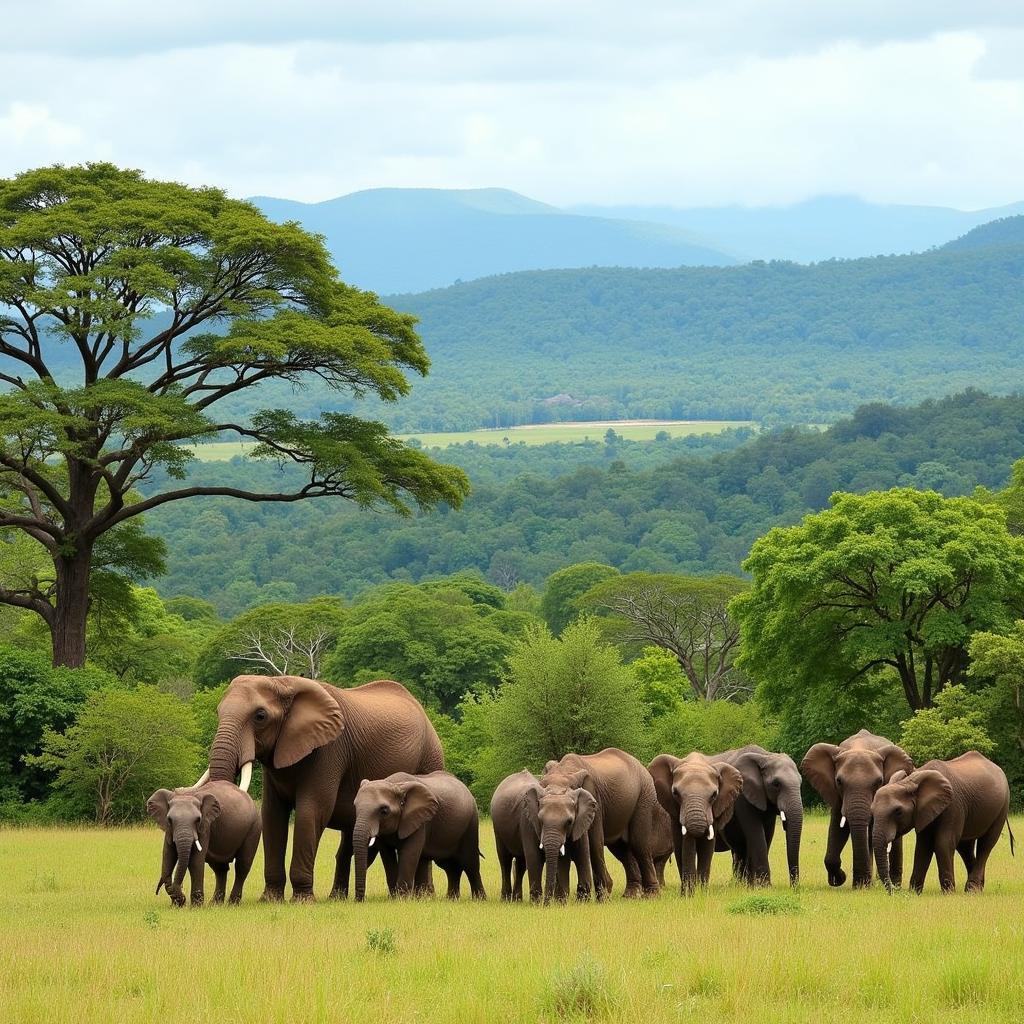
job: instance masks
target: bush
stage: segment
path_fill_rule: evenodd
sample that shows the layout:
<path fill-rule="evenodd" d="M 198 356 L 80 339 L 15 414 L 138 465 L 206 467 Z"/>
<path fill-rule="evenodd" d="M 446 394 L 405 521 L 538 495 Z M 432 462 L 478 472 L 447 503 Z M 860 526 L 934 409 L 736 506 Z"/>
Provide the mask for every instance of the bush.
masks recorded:
<path fill-rule="evenodd" d="M 615 1002 L 604 967 L 589 954 L 584 954 L 575 964 L 567 968 L 557 970 L 551 977 L 547 1001 L 549 1010 L 558 1018 L 593 1018 L 606 1016 L 614 1006 Z"/>
<path fill-rule="evenodd" d="M 772 729 L 757 701 L 738 704 L 727 701 L 686 701 L 671 712 L 653 720 L 649 730 L 646 753 L 653 756 L 664 751 L 682 756 L 694 750 L 710 754 L 750 744 L 772 746 Z"/>
<path fill-rule="evenodd" d="M 985 702 L 982 695 L 969 692 L 963 685 L 949 686 L 935 697 L 934 707 L 920 710 L 904 723 L 899 743 L 919 766 L 930 760 L 950 760 L 972 749 L 987 755 L 995 751 L 995 745 L 985 729 Z"/>
<path fill-rule="evenodd" d="M 785 892 L 765 892 L 750 894 L 730 904 L 727 909 L 730 914 L 757 916 L 767 916 L 790 915 L 799 913 L 801 909 L 800 899 L 794 894 Z"/>
<path fill-rule="evenodd" d="M 196 724 L 189 706 L 176 697 L 151 686 L 139 686 L 131 690 L 104 689 L 89 694 L 75 723 L 62 734 L 50 729 L 44 736 L 41 755 L 27 759 L 45 770 L 57 772 L 53 789 L 69 817 L 93 817 L 98 824 L 109 825 L 143 818 L 146 799 L 156 788 L 188 785 L 194 782 L 202 759 L 196 740 Z"/>

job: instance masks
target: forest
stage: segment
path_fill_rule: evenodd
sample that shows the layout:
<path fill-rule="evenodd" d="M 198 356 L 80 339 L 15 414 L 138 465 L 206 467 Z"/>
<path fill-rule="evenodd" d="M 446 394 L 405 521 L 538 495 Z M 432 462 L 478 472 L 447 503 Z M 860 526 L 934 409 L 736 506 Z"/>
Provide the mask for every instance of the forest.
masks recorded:
<path fill-rule="evenodd" d="M 1024 450 L 1024 397 L 991 397 L 972 391 L 908 408 L 871 403 L 827 430 L 783 429 L 751 437 L 747 431 L 646 443 L 624 441 L 612 435 L 600 442 L 535 446 L 456 446 L 431 453 L 467 471 L 474 489 L 459 513 L 443 508 L 409 518 L 366 514 L 343 503 L 324 501 L 269 507 L 215 498 L 155 510 L 147 519 L 147 529 L 163 539 L 173 556 L 157 585 L 164 596 L 193 595 L 211 601 L 221 614 L 234 615 L 262 600 L 301 600 L 321 594 L 354 596 L 369 585 L 390 581 L 415 581 L 472 569 L 506 586 L 521 581 L 538 586 L 554 571 L 571 562 L 598 561 L 628 571 L 736 573 L 755 539 L 773 526 L 796 522 L 803 514 L 823 508 L 834 490 L 861 492 L 898 486 L 933 488 L 949 495 L 970 494 L 977 485 L 998 488 L 1007 481 L 1012 463 Z M 229 463 L 191 463 L 189 481 L 276 485 L 290 471 L 252 460 L 237 459 Z M 315 553 L 316 572 L 309 572 L 310 553 Z"/>

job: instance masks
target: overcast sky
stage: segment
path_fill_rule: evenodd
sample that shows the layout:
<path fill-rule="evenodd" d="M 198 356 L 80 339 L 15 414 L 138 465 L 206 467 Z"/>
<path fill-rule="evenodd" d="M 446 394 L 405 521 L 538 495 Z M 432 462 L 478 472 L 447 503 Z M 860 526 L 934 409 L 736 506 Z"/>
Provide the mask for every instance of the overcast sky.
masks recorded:
<path fill-rule="evenodd" d="M 383 0 L 377 3 L 227 0 L 154 4 L 116 0 L 3 0 L 4 72 L 0 86 L 0 175 L 43 163 L 107 159 L 162 177 L 224 187 L 235 195 L 266 194 L 314 201 L 374 186 L 507 187 L 553 203 L 780 204 L 823 193 L 852 193 L 874 201 L 929 203 L 977 209 L 1024 199 L 1024 2 L 928 0 L 515 0 L 498 5 L 482 0 Z"/>

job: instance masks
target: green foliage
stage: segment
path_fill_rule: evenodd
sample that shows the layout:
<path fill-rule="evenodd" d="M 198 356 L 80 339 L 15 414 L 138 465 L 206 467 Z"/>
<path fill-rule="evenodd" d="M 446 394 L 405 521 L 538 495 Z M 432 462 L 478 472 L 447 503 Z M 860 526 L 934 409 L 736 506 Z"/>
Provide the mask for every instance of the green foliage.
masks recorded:
<path fill-rule="evenodd" d="M 557 636 L 580 614 L 579 599 L 601 581 L 618 575 L 618 570 L 611 566 L 595 562 L 584 562 L 565 567 L 552 574 L 546 580 L 541 603 L 541 613 L 549 628 Z"/>
<path fill-rule="evenodd" d="M 778 702 L 780 689 L 809 690 L 824 680 L 839 691 L 864 674 L 888 667 L 898 677 L 911 710 L 928 707 L 944 686 L 961 680 L 967 664 L 967 645 L 973 631 L 1008 628 L 1024 602 L 1024 541 L 1009 535 L 1001 511 L 970 498 L 945 498 L 937 493 L 897 489 L 860 496 L 836 493 L 828 510 L 806 517 L 800 526 L 774 529 L 756 543 L 743 567 L 753 575 L 753 589 L 732 601 L 731 609 L 742 626 L 743 652 L 738 664 L 761 683 L 770 700 Z"/>
<path fill-rule="evenodd" d="M 630 667 L 639 686 L 647 717 L 651 719 L 658 718 L 678 708 L 689 693 L 689 684 L 674 656 L 663 647 L 645 647 L 640 656 L 631 662 Z"/>
<path fill-rule="evenodd" d="M 548 1011 L 555 1020 L 601 1019 L 611 1014 L 618 1002 L 605 967 L 590 954 L 584 954 L 571 965 L 553 972 L 545 1002 Z"/>
<path fill-rule="evenodd" d="M 798 895 L 786 892 L 753 893 L 731 903 L 727 909 L 730 914 L 753 916 L 774 916 L 799 914 L 802 908 Z"/>
<path fill-rule="evenodd" d="M 304 421 L 288 408 L 267 408 L 259 386 L 273 379 L 293 390 L 309 387 L 392 403 L 409 391 L 406 370 L 425 375 L 429 362 L 414 328 L 415 320 L 340 282 L 321 239 L 290 223 L 275 225 L 250 203 L 229 199 L 221 190 L 147 180 L 140 172 L 95 163 L 34 169 L 0 181 L 0 383 L 8 388 L 0 394 L 0 531 L 21 531 L 41 547 L 51 572 L 25 575 L 12 587 L 0 581 L 0 601 L 35 611 L 51 629 L 56 660 L 75 665 L 84 659 L 82 611 L 91 595 L 118 591 L 161 568 L 162 545 L 128 520 L 164 503 L 208 493 L 264 503 L 330 495 L 406 514 L 413 507 L 458 506 L 469 489 L 465 474 L 390 436 L 384 425 L 333 410 Z M 186 443 L 226 432 L 256 441 L 249 459 L 299 467 L 304 481 L 284 491 L 214 485 L 196 490 L 178 485 L 192 456 Z M 135 491 L 158 470 L 167 486 L 142 500 Z M 242 416 L 237 399 L 244 393 L 251 401 Z"/>
<path fill-rule="evenodd" d="M 998 399 L 970 393 L 912 408 L 871 405 L 827 431 L 793 430 L 764 433 L 737 448 L 707 457 L 675 449 L 660 459 L 658 444 L 636 445 L 623 455 L 628 472 L 614 474 L 598 453 L 596 466 L 585 446 L 563 445 L 449 449 L 435 454 L 466 469 L 476 487 L 458 516 L 444 509 L 406 520 L 388 516 L 367 516 L 339 501 L 257 507 L 223 498 L 169 505 L 149 513 L 146 526 L 164 537 L 174 557 L 160 587 L 163 595 L 192 594 L 212 600 L 223 615 L 235 615 L 258 603 L 301 600 L 324 592 L 352 597 L 371 585 L 391 581 L 411 582 L 474 569 L 493 580 L 496 567 L 512 567 L 520 580 L 539 587 L 555 571 L 575 563 L 598 562 L 628 573 L 736 574 L 755 540 L 774 526 L 790 524 L 825 506 L 832 491 L 862 492 L 893 487 L 924 463 L 940 461 L 950 471 L 946 479 L 1000 488 L 1024 448 L 1024 397 Z M 192 464 L 188 480 L 195 485 L 280 488 L 282 479 L 301 483 L 298 472 L 236 462 Z M 781 479 L 781 490 L 754 486 L 771 467 Z M 310 552 L 315 553 L 315 571 L 310 571 Z"/>
<path fill-rule="evenodd" d="M 645 756 L 651 757 L 663 752 L 684 756 L 694 750 L 709 754 L 717 753 L 750 744 L 772 747 L 773 728 L 770 722 L 766 720 L 764 710 L 756 700 L 741 704 L 728 701 L 699 701 L 691 700 L 679 704 L 675 709 L 652 721 L 645 745 Z"/>
<path fill-rule="evenodd" d="M 101 826 L 142 819 L 147 797 L 158 787 L 172 788 L 193 783 L 202 757 L 196 742 L 196 725 L 190 709 L 179 698 L 150 686 L 139 686 L 130 690 L 102 689 L 89 694 L 75 722 L 62 733 L 50 729 L 44 735 L 41 754 L 26 758 L 28 764 L 56 773 L 54 789 L 69 816 L 91 817 Z"/>
<path fill-rule="evenodd" d="M 919 766 L 930 760 L 948 760 L 972 750 L 988 755 L 994 751 L 996 745 L 987 734 L 985 726 L 985 703 L 984 698 L 967 690 L 962 684 L 948 687 L 936 696 L 934 707 L 920 710 L 904 723 L 899 743 Z"/>
<path fill-rule="evenodd" d="M 610 745 L 632 751 L 642 746 L 644 712 L 639 689 L 630 669 L 622 664 L 617 650 L 603 642 L 595 622 L 583 618 L 567 626 L 559 639 L 540 626 L 531 627 L 514 645 L 508 660 L 508 676 L 493 697 L 478 694 L 461 703 L 460 747 L 454 762 L 463 771 L 469 770 L 477 800 L 486 800 L 501 777 L 526 767 L 539 771 L 548 759 L 559 758 L 568 752 L 592 753 Z"/>
<path fill-rule="evenodd" d="M 72 724 L 83 703 L 92 692 L 113 682 L 108 675 L 92 667 L 80 669 L 52 668 L 48 655 L 4 644 L 0 648 L 0 800 L 24 801 L 41 800 L 48 794 L 50 775 L 42 766 L 24 760 L 40 752 L 44 735 L 51 731 L 60 731 Z"/>
<path fill-rule="evenodd" d="M 377 678 L 394 678 L 408 686 L 422 701 L 449 714 L 467 692 L 480 686 L 493 687 L 499 683 L 505 659 L 530 617 L 496 608 L 490 603 L 474 603 L 469 593 L 491 600 L 496 595 L 503 600 L 501 592 L 478 581 L 467 588 L 464 576 L 450 587 L 445 580 L 418 585 L 394 584 L 374 590 L 354 605 L 323 668 L 324 677 L 340 686 L 351 686 Z"/>

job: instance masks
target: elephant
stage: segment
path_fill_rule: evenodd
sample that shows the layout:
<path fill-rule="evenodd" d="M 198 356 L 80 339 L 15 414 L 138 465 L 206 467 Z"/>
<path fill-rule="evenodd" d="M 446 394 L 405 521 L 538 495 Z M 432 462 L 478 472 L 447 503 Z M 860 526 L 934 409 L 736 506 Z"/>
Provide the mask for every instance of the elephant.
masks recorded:
<path fill-rule="evenodd" d="M 959 853 L 968 873 L 966 892 L 983 891 L 987 861 L 1006 824 L 1008 831 L 1009 789 L 1005 774 L 996 764 L 977 751 L 971 751 L 949 761 L 932 760 L 913 772 L 898 771 L 875 794 L 872 802 L 874 854 L 879 877 L 890 892 L 895 886 L 889 866 L 889 851 L 898 838 L 914 828 L 917 836 L 910 886 L 917 894 L 922 891 L 933 855 L 937 862 L 942 892 L 955 891 L 954 851 Z M 1014 847 L 1012 829 L 1009 833 L 1012 854 Z"/>
<path fill-rule="evenodd" d="M 824 861 L 830 886 L 842 886 L 847 879 L 841 865 L 841 853 L 849 837 L 853 842 L 853 883 L 856 888 L 871 884 L 871 802 L 878 788 L 889 781 L 897 771 L 913 772 L 913 761 L 904 750 L 886 738 L 862 730 L 837 745 L 818 742 L 808 750 L 800 765 L 801 772 L 831 809 L 827 848 Z M 896 839 L 890 861 L 890 871 L 898 883 L 902 875 L 902 841 Z"/>
<path fill-rule="evenodd" d="M 713 756 L 713 760 L 726 762 L 739 770 L 743 778 L 742 790 L 736 801 L 731 818 L 720 831 L 715 848 L 719 850 L 731 849 L 735 875 L 749 885 L 771 885 L 769 854 L 775 830 L 776 815 L 780 818 L 786 835 L 786 848 L 790 884 L 794 886 L 799 883 L 799 859 L 803 819 L 803 807 L 801 797 L 801 776 L 794 761 L 787 754 L 770 752 L 757 745 L 750 745 Z"/>
<path fill-rule="evenodd" d="M 362 778 L 383 778 L 401 770 L 420 775 L 444 768 L 441 743 L 422 707 L 407 689 L 395 681 L 380 680 L 347 690 L 297 676 L 241 675 L 232 681 L 218 708 L 219 723 L 209 754 L 209 767 L 202 779 L 233 781 L 240 771 L 242 786 L 247 787 L 254 758 L 263 765 L 262 813 L 265 869 L 264 900 L 281 900 L 285 890 L 285 855 L 290 814 L 294 811 L 294 828 L 289 876 L 295 901 L 313 899 L 314 864 L 319 842 L 325 827 L 350 833 L 355 823 L 354 798 Z M 337 861 L 332 896 L 345 898 L 348 888 L 352 843 L 344 840 Z"/>
<path fill-rule="evenodd" d="M 653 809 L 657 802 L 653 781 L 643 765 L 631 755 L 616 748 L 607 748 L 595 754 L 583 755 L 572 753 L 547 763 L 541 784 L 546 789 L 584 789 L 596 799 L 596 810 L 587 836 L 596 896 L 600 900 L 610 893 L 610 878 L 604 860 L 605 845 L 623 862 L 627 879 L 624 898 L 656 894 L 660 889 L 653 857 L 656 835 Z M 558 845 L 545 843 L 545 860 L 549 876 L 558 869 Z"/>
<path fill-rule="evenodd" d="M 212 902 L 223 903 L 229 866 L 234 861 L 235 875 L 229 902 L 235 904 L 240 903 L 244 885 L 260 842 L 261 826 L 259 812 L 249 795 L 229 782 L 210 782 L 199 788 L 159 789 L 147 800 L 147 812 L 165 832 L 160 879 L 156 888 L 157 895 L 164 886 L 176 907 L 185 905 L 182 883 L 187 868 L 190 875 L 192 905 L 201 905 L 204 901 L 204 865 L 209 862 L 217 880 Z"/>
<path fill-rule="evenodd" d="M 743 786 L 743 778 L 739 770 L 725 761 L 716 761 L 699 752 L 693 752 L 682 759 L 670 754 L 660 754 L 650 764 L 648 770 L 654 784 L 658 801 L 679 829 L 673 827 L 674 851 L 677 859 L 682 895 L 692 894 L 697 884 L 705 886 L 709 883 L 711 862 L 716 846 L 716 831 L 720 835 L 733 814 L 734 806 Z"/>
<path fill-rule="evenodd" d="M 461 876 L 465 873 L 474 899 L 486 899 L 480 872 L 479 821 L 475 800 L 467 787 L 453 775 L 443 771 L 420 775 L 398 772 L 380 780 L 362 780 L 354 800 L 356 816 L 352 833 L 356 864 L 355 899 L 361 902 L 365 897 L 366 871 L 369 851 L 379 839 L 381 847 L 396 849 L 398 862 L 396 895 L 422 893 L 424 886 L 423 864 L 433 861 L 446 872 L 448 883 L 447 899 L 459 899 Z"/>
<path fill-rule="evenodd" d="M 578 878 L 577 898 L 588 899 L 592 890 L 592 871 L 588 836 L 597 808 L 595 797 L 585 789 L 553 786 L 545 789 L 535 775 L 525 769 L 502 780 L 492 797 L 490 811 L 502 880 L 501 898 L 507 901 L 522 901 L 524 874 L 528 876 L 531 902 L 541 900 L 544 861 L 540 854 L 551 845 L 559 849 L 556 871 L 548 871 L 543 899 L 547 904 L 553 898 L 563 900 L 567 897 L 570 865 L 575 864 Z"/>

